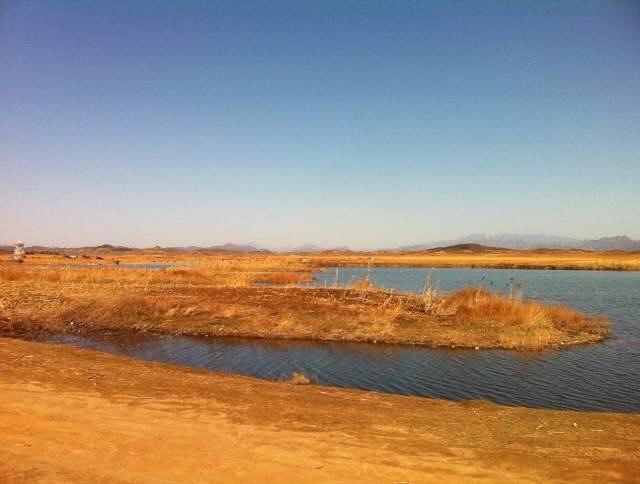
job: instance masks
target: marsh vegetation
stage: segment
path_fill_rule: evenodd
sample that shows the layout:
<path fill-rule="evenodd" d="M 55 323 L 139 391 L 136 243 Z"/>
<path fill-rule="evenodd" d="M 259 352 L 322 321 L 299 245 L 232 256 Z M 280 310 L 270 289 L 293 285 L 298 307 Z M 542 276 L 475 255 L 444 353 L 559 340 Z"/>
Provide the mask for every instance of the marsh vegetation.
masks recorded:
<path fill-rule="evenodd" d="M 0 330 L 7 335 L 51 331 L 75 333 L 110 330 L 120 330 L 185 335 L 231 336 L 411 344 L 435 347 L 496 348 L 532 350 L 597 342 L 607 337 L 611 328 L 605 317 L 584 314 L 567 307 L 522 300 L 516 292 L 506 295 L 495 293 L 484 287 L 473 287 L 442 293 L 426 283 L 421 294 L 402 293 L 378 288 L 367 278 L 354 281 L 347 287 L 300 287 L 299 282 L 314 280 L 307 267 L 297 258 L 259 258 L 238 256 L 233 258 L 201 260 L 198 266 L 150 270 L 123 270 L 115 267 L 75 268 L 12 266 L 0 266 Z"/>

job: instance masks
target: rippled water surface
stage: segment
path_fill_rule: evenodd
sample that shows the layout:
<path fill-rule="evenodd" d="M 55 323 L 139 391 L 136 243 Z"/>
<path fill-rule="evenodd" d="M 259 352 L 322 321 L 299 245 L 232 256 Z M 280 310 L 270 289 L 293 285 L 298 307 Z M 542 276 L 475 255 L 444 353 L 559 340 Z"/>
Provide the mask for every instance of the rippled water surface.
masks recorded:
<path fill-rule="evenodd" d="M 301 372 L 323 384 L 411 395 L 438 397 L 455 400 L 483 398 L 499 403 L 522 406 L 640 412 L 640 273 L 626 272 L 459 269 L 445 269 L 379 268 L 370 270 L 370 277 L 377 285 L 404 291 L 420 291 L 428 275 L 431 284 L 444 291 L 466 286 L 482 284 L 504 291 L 511 280 L 522 283 L 524 297 L 565 304 L 586 312 L 606 314 L 613 324 L 613 337 L 601 344 L 537 353 L 502 351 L 437 350 L 402 346 L 171 337 L 158 337 L 130 340 L 115 336 L 107 339 L 89 340 L 72 336 L 53 336 L 46 340 L 123 354 L 138 358 L 274 379 L 286 379 L 293 371 Z M 344 284 L 367 275 L 367 269 L 357 269 L 330 270 L 316 274 L 319 285 Z"/>

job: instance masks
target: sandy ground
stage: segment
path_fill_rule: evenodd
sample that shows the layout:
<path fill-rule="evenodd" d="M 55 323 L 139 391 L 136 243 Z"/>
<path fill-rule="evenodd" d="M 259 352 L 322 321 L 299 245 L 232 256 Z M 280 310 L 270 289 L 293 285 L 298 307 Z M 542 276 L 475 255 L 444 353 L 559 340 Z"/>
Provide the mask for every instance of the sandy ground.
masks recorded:
<path fill-rule="evenodd" d="M 234 481 L 256 482 L 357 481 L 396 482 L 516 481 L 627 482 L 637 480 L 640 467 L 640 415 L 539 410 L 498 406 L 484 402 L 457 403 L 316 386 L 297 386 L 152 363 L 90 351 L 0 338 L 0 481 L 151 482 Z"/>

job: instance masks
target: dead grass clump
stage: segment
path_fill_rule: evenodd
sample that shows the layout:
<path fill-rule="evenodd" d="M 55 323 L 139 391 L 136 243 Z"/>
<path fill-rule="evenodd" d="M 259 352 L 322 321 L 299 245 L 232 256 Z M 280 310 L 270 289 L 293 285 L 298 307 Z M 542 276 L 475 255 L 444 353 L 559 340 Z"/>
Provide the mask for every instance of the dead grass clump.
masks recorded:
<path fill-rule="evenodd" d="M 459 324 L 474 326 L 496 334 L 501 347 L 525 349 L 536 349 L 553 344 L 563 344 L 573 339 L 595 340 L 604 338 L 610 332 L 610 325 L 604 316 L 592 316 L 581 313 L 567 307 L 544 304 L 537 301 L 522 301 L 495 293 L 483 288 L 466 288 L 443 295 L 438 311 L 440 315 L 445 315 L 455 320 Z"/>
<path fill-rule="evenodd" d="M 55 319 L 63 322 L 70 321 L 87 321 L 93 324 L 98 324 L 116 322 L 124 326 L 133 326 L 146 321 L 156 321 L 182 313 L 180 305 L 161 298 L 151 298 L 141 294 L 124 295 L 117 294 L 112 296 L 105 295 L 98 299 L 86 298 L 81 296 L 77 299 L 72 300 L 65 304 L 65 309 L 55 314 Z"/>
<path fill-rule="evenodd" d="M 223 272 L 270 272 L 277 271 L 290 272 L 307 271 L 309 267 L 298 256 L 282 255 L 269 255 L 247 254 L 239 255 L 209 255 L 199 260 L 199 267 L 208 271 Z"/>
<path fill-rule="evenodd" d="M 564 329 L 579 331 L 585 329 L 585 323 L 590 322 L 593 318 L 567 307 L 544 304 L 537 301 L 523 301 L 492 292 L 484 288 L 465 288 L 443 295 L 440 311 L 446 314 L 455 314 L 457 320 L 464 321 L 490 320 L 502 324 L 532 324 L 544 321 L 562 325 Z"/>
<path fill-rule="evenodd" d="M 273 272 L 271 273 L 259 274 L 252 280 L 256 283 L 275 284 L 295 284 L 307 282 L 313 282 L 317 279 L 309 273 L 303 272 Z"/>
<path fill-rule="evenodd" d="M 376 289 L 376 287 L 373 282 L 368 278 L 370 277 L 365 277 L 353 282 L 350 286 L 351 288 L 361 290 L 369 290 Z"/>
<path fill-rule="evenodd" d="M 301 373 L 295 372 L 293 372 L 292 375 L 286 382 L 293 385 L 307 385 L 311 384 L 311 380 L 308 377 Z"/>

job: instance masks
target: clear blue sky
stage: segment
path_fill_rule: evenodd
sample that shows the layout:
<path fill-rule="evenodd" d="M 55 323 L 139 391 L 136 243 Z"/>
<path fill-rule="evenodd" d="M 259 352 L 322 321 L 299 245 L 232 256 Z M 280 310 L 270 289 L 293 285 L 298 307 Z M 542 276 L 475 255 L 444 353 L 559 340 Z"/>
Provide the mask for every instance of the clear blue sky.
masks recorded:
<path fill-rule="evenodd" d="M 30 244 L 75 245 L 113 243 L 139 246 L 200 244 L 253 241 L 276 247 L 308 242 L 366 248 L 416 243 L 472 233 L 552 233 L 585 238 L 624 233 L 640 239 L 640 1 L 319 1 L 175 1 L 0 1 L 0 243 L 22 238 Z"/>

